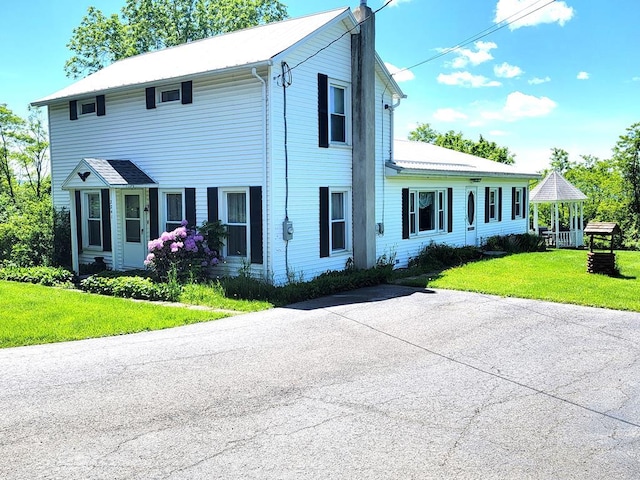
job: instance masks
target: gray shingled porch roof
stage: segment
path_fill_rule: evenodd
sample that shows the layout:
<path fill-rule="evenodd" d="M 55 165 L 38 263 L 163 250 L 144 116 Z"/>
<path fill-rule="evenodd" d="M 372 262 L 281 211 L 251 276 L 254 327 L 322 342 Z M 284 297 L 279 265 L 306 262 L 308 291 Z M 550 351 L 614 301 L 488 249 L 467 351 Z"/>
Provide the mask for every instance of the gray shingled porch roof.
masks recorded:
<path fill-rule="evenodd" d="M 139 185 L 146 185 L 155 184 L 156 182 L 129 160 L 110 160 L 90 158 L 83 159 L 95 172 L 99 176 L 110 186 Z"/>
<path fill-rule="evenodd" d="M 586 200 L 587 196 L 563 177 L 559 172 L 553 171 L 532 190 L 530 196 L 530 201 L 533 203 L 572 202 L 577 202 Z"/>

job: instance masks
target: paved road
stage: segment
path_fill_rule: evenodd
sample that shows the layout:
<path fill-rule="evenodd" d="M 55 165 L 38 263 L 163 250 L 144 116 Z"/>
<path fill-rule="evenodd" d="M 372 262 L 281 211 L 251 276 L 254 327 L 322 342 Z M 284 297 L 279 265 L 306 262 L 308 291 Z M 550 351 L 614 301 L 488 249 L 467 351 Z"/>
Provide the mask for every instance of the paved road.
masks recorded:
<path fill-rule="evenodd" d="M 640 479 L 640 314 L 627 313 L 449 291 L 424 292 L 397 286 L 382 286 L 280 309 L 171 330 L 61 344 L 0 350 L 0 479 L 238 479 L 437 479 L 443 478 Z"/>

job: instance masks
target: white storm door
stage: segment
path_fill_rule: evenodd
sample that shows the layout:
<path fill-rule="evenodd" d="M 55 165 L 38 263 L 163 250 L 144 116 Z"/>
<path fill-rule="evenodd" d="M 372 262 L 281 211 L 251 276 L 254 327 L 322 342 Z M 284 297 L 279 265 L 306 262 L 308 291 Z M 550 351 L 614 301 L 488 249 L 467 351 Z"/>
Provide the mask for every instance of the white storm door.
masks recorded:
<path fill-rule="evenodd" d="M 126 268 L 143 268 L 146 255 L 146 251 L 144 239 L 144 222 L 142 204 L 143 206 L 143 192 L 139 191 L 128 191 L 123 195 L 124 213 L 123 246 L 123 266 Z"/>
<path fill-rule="evenodd" d="M 475 246 L 477 243 L 477 188 L 473 187 L 466 187 L 465 204 L 465 244 Z"/>

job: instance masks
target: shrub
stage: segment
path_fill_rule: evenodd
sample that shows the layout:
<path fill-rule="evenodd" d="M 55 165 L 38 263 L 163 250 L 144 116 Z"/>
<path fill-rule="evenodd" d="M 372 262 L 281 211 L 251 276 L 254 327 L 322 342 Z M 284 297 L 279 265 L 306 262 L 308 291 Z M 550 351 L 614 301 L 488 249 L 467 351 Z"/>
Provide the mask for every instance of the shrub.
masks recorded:
<path fill-rule="evenodd" d="M 54 210 L 53 223 L 53 241 L 52 264 L 66 268 L 70 270 L 72 266 L 71 243 L 71 233 L 70 214 L 69 210 L 65 208 Z"/>
<path fill-rule="evenodd" d="M 410 259 L 409 263 L 409 267 L 417 267 L 425 271 L 441 270 L 450 267 L 461 265 L 469 262 L 478 260 L 482 258 L 482 252 L 477 248 L 472 246 L 456 247 L 445 244 L 439 244 L 431 242 L 422 249 L 415 258 Z"/>
<path fill-rule="evenodd" d="M 193 230 L 187 229 L 187 222 L 182 220 L 182 225 L 171 232 L 163 232 L 158 239 L 152 240 L 147 244 L 149 253 L 145 261 L 145 265 L 154 272 L 157 278 L 162 281 L 167 281 L 171 271 L 175 271 L 179 280 L 194 279 L 203 279 L 206 275 L 208 267 L 218 264 L 218 256 L 217 251 L 211 250 L 204 241 L 204 237 Z"/>
<path fill-rule="evenodd" d="M 498 235 L 487 238 L 483 247 L 486 250 L 504 251 L 510 253 L 523 253 L 545 251 L 546 249 L 545 239 L 541 236 L 533 234 L 526 233 L 522 234 Z"/>
<path fill-rule="evenodd" d="M 392 266 L 382 262 L 382 266 L 369 269 L 351 269 L 343 271 L 330 271 L 322 274 L 312 280 L 305 282 L 294 282 L 281 286 L 275 286 L 266 280 L 253 278 L 246 275 L 221 279 L 220 284 L 225 294 L 229 298 L 252 300 L 263 300 L 280 306 L 368 286 L 378 285 L 387 282 L 392 270 Z"/>
<path fill-rule="evenodd" d="M 84 291 L 92 293 L 128 298 L 156 301 L 177 301 L 180 295 L 181 287 L 173 282 L 163 283 L 155 283 L 152 279 L 136 276 L 128 276 L 124 275 L 112 276 L 107 276 L 95 275 L 83 280 L 80 284 L 80 288 Z"/>
<path fill-rule="evenodd" d="M 72 286 L 72 282 L 74 277 L 72 273 L 60 267 L 5 267 L 0 270 L 0 279 L 14 281 L 29 283 L 39 284 L 47 286 L 61 286 L 68 287 Z"/>

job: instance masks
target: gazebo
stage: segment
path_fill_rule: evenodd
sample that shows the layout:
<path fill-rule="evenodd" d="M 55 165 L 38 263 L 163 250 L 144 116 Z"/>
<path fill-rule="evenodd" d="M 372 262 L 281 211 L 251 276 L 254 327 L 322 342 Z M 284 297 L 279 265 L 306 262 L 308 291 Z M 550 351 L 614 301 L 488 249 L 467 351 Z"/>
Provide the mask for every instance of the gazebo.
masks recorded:
<path fill-rule="evenodd" d="M 569 182 L 568 182 L 558 171 L 553 171 L 531 191 L 530 200 L 534 207 L 534 229 L 536 234 L 540 234 L 540 228 L 538 224 L 538 204 L 552 204 L 549 231 L 545 233 L 549 245 L 557 247 L 576 247 L 583 246 L 584 212 L 584 202 L 588 197 Z M 569 231 L 560 231 L 560 208 L 566 208 L 568 205 L 569 221 Z"/>

